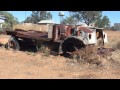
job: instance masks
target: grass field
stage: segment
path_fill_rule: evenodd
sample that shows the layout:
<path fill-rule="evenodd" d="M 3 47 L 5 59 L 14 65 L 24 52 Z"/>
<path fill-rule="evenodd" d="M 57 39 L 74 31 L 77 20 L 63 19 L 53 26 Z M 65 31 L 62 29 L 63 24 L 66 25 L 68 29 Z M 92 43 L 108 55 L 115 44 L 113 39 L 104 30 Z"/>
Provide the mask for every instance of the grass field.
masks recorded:
<path fill-rule="evenodd" d="M 112 46 L 114 45 L 119 42 L 120 42 L 120 31 L 106 31 L 106 32 L 108 35 L 108 42 L 109 42 L 106 46 L 110 47 L 114 47 Z"/>
<path fill-rule="evenodd" d="M 82 63 L 73 62 L 73 60 L 66 58 L 62 56 L 58 56 L 50 55 L 47 57 L 45 57 L 43 53 L 37 53 L 25 51 L 19 51 L 7 50 L 2 46 L 0 48 L 0 78 L 3 79 L 15 79 L 17 78 L 22 79 L 20 78 L 27 79 L 54 79 L 95 79 L 120 79 L 120 50 L 118 49 L 114 52 L 113 52 L 111 56 L 103 58 L 104 57 L 100 57 L 100 59 L 102 62 L 102 66 L 100 65 L 85 63 L 84 62 Z M 119 41 L 120 43 L 120 32 L 114 31 L 106 31 L 108 35 L 108 39 L 109 43 L 105 45 L 107 46 L 105 47 L 112 47 L 118 43 Z M 3 45 L 6 43 L 10 36 L 2 35 L 0 35 L 0 41 L 1 45 Z"/>

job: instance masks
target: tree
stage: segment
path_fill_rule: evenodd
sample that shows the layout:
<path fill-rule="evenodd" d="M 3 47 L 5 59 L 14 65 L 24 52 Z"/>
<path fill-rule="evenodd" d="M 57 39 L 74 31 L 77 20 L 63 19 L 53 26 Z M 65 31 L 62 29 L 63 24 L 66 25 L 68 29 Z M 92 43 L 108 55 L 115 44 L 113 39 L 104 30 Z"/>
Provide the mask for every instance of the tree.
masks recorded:
<path fill-rule="evenodd" d="M 32 12 L 31 16 L 27 17 L 25 21 L 23 22 L 28 23 L 30 23 L 28 22 L 33 23 L 37 23 L 39 20 L 39 11 L 32 11 Z"/>
<path fill-rule="evenodd" d="M 42 20 L 47 20 L 52 19 L 52 14 L 50 12 L 44 11 L 32 11 L 32 12 L 31 16 L 27 17 L 27 19 L 23 22 L 27 23 L 31 22 L 29 23 L 35 23 L 35 24 Z"/>
<path fill-rule="evenodd" d="M 0 15 L 3 15 L 6 19 L 5 20 L 5 24 L 4 22 L 3 27 L 7 27 L 7 28 L 11 27 L 15 24 L 19 23 L 17 18 L 15 17 L 10 13 L 6 11 L 0 11 Z"/>
<path fill-rule="evenodd" d="M 40 13 L 40 20 L 46 20 L 46 16 L 47 12 L 45 11 L 39 11 Z"/>
<path fill-rule="evenodd" d="M 52 14 L 50 12 L 46 11 L 39 11 L 40 16 L 39 21 L 43 20 L 47 20 L 52 19 Z"/>
<path fill-rule="evenodd" d="M 0 15 L 2 15 L 6 18 L 5 21 L 6 23 L 11 24 L 15 24 L 19 23 L 17 18 L 15 17 L 10 13 L 6 11 L 0 11 Z"/>
<path fill-rule="evenodd" d="M 47 12 L 46 16 L 46 20 L 50 20 L 48 19 L 52 20 L 52 14 L 49 12 Z"/>
<path fill-rule="evenodd" d="M 86 23 L 89 27 L 89 24 L 95 22 L 98 18 L 99 17 L 102 15 L 102 11 L 69 11 L 73 13 L 73 15 L 76 19 L 76 20 Z"/>
<path fill-rule="evenodd" d="M 37 23 L 39 20 L 39 11 L 32 11 L 32 15 L 31 19 L 32 23 Z"/>
<path fill-rule="evenodd" d="M 96 21 L 95 23 L 95 27 L 100 27 L 101 26 L 101 22 L 102 22 L 101 16 L 99 16 Z"/>
<path fill-rule="evenodd" d="M 31 17 L 27 17 L 25 21 L 24 20 L 25 24 L 27 22 L 32 22 L 31 19 Z"/>
<path fill-rule="evenodd" d="M 107 16 L 103 16 L 103 18 L 99 18 L 96 23 L 95 25 L 98 27 L 102 28 L 106 28 L 110 27 L 110 21 L 108 17 Z"/>
<path fill-rule="evenodd" d="M 102 27 L 110 27 L 110 22 L 108 17 L 106 16 L 104 16 L 101 23 L 102 23 Z"/>
<path fill-rule="evenodd" d="M 72 25 L 76 23 L 73 16 L 69 16 L 71 17 L 66 17 L 66 19 L 63 19 L 62 23 L 65 24 Z"/>

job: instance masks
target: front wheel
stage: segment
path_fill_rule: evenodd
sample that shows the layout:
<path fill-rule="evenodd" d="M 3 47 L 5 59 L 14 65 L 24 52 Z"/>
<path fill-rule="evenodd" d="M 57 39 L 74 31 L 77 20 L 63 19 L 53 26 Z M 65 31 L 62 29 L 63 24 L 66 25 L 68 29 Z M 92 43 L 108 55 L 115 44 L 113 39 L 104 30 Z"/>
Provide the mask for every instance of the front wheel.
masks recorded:
<path fill-rule="evenodd" d="M 17 39 L 13 36 L 11 36 L 9 40 L 8 39 L 8 43 L 4 46 L 8 49 L 19 50 L 20 50 L 20 46 Z"/>

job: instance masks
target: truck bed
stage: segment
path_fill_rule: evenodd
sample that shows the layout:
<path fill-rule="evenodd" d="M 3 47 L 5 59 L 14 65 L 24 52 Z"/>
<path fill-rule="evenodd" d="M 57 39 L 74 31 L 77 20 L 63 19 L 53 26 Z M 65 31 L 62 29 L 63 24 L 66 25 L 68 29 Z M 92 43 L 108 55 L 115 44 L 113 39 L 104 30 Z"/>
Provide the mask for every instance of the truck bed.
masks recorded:
<path fill-rule="evenodd" d="M 43 32 L 30 30 L 29 31 L 19 30 L 12 31 L 6 30 L 6 34 L 9 35 L 10 35 L 20 38 L 25 38 L 39 40 L 44 40 L 42 39 L 46 40 L 50 40 L 48 38 L 48 33 L 47 32 Z"/>

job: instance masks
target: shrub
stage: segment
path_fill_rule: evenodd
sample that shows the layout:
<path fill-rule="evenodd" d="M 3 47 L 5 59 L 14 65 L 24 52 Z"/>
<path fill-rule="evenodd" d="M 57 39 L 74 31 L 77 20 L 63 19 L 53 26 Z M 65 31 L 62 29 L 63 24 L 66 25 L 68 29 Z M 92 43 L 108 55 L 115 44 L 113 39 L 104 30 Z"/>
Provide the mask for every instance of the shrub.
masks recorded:
<path fill-rule="evenodd" d="M 120 50 L 117 50 L 111 53 L 113 54 L 110 56 L 110 60 L 111 59 L 116 62 L 120 63 Z"/>
<path fill-rule="evenodd" d="M 72 53 L 72 58 L 78 60 L 76 61 L 81 62 L 82 61 L 83 63 L 83 61 L 89 63 L 91 63 L 99 65 L 101 63 L 100 60 L 99 56 L 97 54 L 97 48 L 94 46 L 86 46 L 86 48 L 83 48 L 79 50 Z"/>
<path fill-rule="evenodd" d="M 41 44 L 41 46 L 40 46 L 38 51 L 45 54 L 43 55 L 47 57 L 50 55 L 50 49 L 46 46 Z"/>

